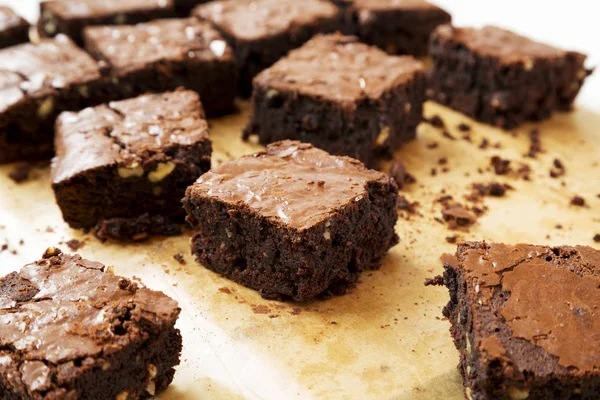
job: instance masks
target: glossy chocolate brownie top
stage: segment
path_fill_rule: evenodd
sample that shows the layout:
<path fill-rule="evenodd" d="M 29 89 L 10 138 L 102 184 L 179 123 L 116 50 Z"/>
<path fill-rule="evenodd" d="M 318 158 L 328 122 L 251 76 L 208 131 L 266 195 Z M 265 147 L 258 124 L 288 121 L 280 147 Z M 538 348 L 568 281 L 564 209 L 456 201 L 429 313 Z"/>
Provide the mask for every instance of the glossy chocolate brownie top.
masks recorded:
<path fill-rule="evenodd" d="M 376 99 L 389 90 L 412 80 L 417 73 L 423 73 L 423 65 L 410 56 L 391 56 L 377 48 L 360 43 L 357 38 L 338 34 L 317 36 L 300 48 L 290 52 L 289 55 L 258 75 L 254 82 L 255 87 L 267 87 L 273 90 L 295 91 L 310 96 L 317 96 L 336 101 L 355 101 L 362 98 L 371 98 Z"/>
<path fill-rule="evenodd" d="M 223 0 L 210 2 L 199 6 L 193 11 L 195 16 L 212 22 L 228 35 L 240 41 L 254 41 L 288 32 L 293 35 L 294 31 L 303 26 L 317 23 L 322 20 L 329 20 L 337 18 L 340 14 L 340 10 L 330 2 L 326 0 L 238 0 L 234 1 Z"/>
<path fill-rule="evenodd" d="M 526 63 L 535 59 L 558 59 L 566 56 L 568 52 L 542 43 L 536 42 L 530 39 L 507 30 L 493 26 L 486 26 L 480 29 L 472 28 L 458 28 L 448 25 L 444 25 L 437 28 L 435 32 L 435 37 L 441 40 L 462 44 L 470 50 L 479 54 L 498 58 L 504 63 L 511 64 L 509 63 L 522 62 Z"/>
<path fill-rule="evenodd" d="M 148 64 L 162 60 L 175 61 L 179 60 L 196 59 L 209 61 L 220 60 L 228 61 L 233 59 L 232 49 L 225 41 L 219 32 L 206 22 L 202 22 L 194 18 L 186 19 L 163 19 L 135 25 L 128 25 L 93 27 L 86 28 L 84 32 L 86 44 L 93 46 L 95 52 L 99 53 L 102 59 L 123 73 L 143 67 Z"/>
<path fill-rule="evenodd" d="M 21 379 L 31 391 L 42 391 L 50 389 L 52 382 L 51 371 L 47 363 L 62 366 L 57 370 L 68 374 L 68 362 L 97 356 L 108 355 L 126 347 L 130 342 L 142 340 L 144 331 L 165 329 L 173 326 L 180 312 L 177 303 L 161 292 L 152 291 L 130 280 L 113 275 L 109 269 L 100 263 L 86 260 L 77 255 L 65 255 L 53 247 L 46 251 L 42 259 L 0 279 L 0 370 L 11 367 L 12 363 L 20 364 Z"/>
<path fill-rule="evenodd" d="M 52 178 L 54 183 L 59 183 L 85 171 L 104 166 L 118 166 L 128 169 L 118 172 L 124 177 L 144 174 L 141 168 L 142 157 L 149 158 L 154 154 L 175 151 L 178 146 L 189 146 L 199 142 L 209 141 L 208 126 L 198 95 L 194 92 L 181 90 L 169 93 L 144 95 L 136 98 L 119 101 L 76 112 L 66 112 L 61 114 L 57 120 L 56 128 L 56 156 L 53 161 Z"/>
<path fill-rule="evenodd" d="M 359 202 L 368 195 L 366 187 L 369 183 L 379 182 L 383 184 L 390 184 L 389 176 L 374 170 L 369 170 L 359 161 L 346 157 L 332 156 L 325 152 L 310 145 L 294 141 L 282 141 L 268 145 L 264 152 L 220 164 L 204 175 L 188 190 L 187 196 L 196 197 L 206 197 L 239 206 L 240 203 L 262 216 L 272 219 L 299 230 L 310 228 L 353 201 Z"/>
<path fill-rule="evenodd" d="M 53 39 L 42 39 L 38 44 L 28 43 L 10 47 L 0 50 L 0 113 L 27 96 L 40 97 L 52 94 L 63 89 L 81 85 L 101 79 L 101 73 L 97 62 L 86 53 L 75 45 L 69 38 L 63 35 L 59 35 Z"/>
<path fill-rule="evenodd" d="M 44 9 L 49 11 L 53 14 L 65 19 L 75 18 L 80 19 L 108 16 L 120 13 L 131 13 L 131 12 L 173 8 L 174 4 L 173 0 L 62 0 L 58 1 L 50 1 L 43 4 Z"/>
<path fill-rule="evenodd" d="M 11 8 L 4 6 L 0 6 L 0 34 L 5 31 L 7 31 L 17 27 L 21 27 L 28 26 L 28 22 L 15 13 Z"/>
<path fill-rule="evenodd" d="M 424 0 L 348 0 L 347 3 L 353 4 L 357 9 L 364 10 L 377 11 L 400 10 L 425 10 L 429 11 L 434 10 L 440 10 L 440 8 Z"/>
<path fill-rule="evenodd" d="M 600 371 L 600 293 L 600 251 L 584 246 L 547 247 L 522 244 L 515 245 L 476 243 L 467 243 L 459 245 L 458 261 L 467 281 L 469 302 L 483 308 L 487 307 L 511 329 L 507 332 L 500 328 L 481 343 L 480 348 L 494 358 L 505 358 L 507 353 L 514 357 L 518 357 L 521 369 L 539 370 L 559 368 L 563 371 L 575 368 L 572 372 L 582 374 L 593 370 Z M 534 348 L 523 347 L 518 343 L 521 339 L 542 348 L 558 361 L 541 362 L 546 356 L 541 355 L 525 357 L 520 354 L 534 354 Z M 474 325 L 492 329 L 495 322 L 479 320 L 485 317 L 475 317 Z M 515 341 L 506 337 L 509 332 L 512 337 L 520 339 Z"/>

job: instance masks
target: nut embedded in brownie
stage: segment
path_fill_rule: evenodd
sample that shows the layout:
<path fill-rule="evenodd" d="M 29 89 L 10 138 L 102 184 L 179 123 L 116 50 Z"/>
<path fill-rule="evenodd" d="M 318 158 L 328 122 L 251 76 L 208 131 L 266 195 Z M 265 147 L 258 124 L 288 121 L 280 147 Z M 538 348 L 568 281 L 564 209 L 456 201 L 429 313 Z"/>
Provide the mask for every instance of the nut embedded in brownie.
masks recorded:
<path fill-rule="evenodd" d="M 97 59 L 105 62 L 108 66 L 114 87 L 115 99 L 127 98 L 150 92 L 159 92 L 176 89 L 182 86 L 199 94 L 208 117 L 232 111 L 237 88 L 237 68 L 232 49 L 225 41 L 221 34 L 208 23 L 199 21 L 193 17 L 184 19 L 165 19 L 134 25 L 91 27 L 84 29 L 85 49 Z"/>
<path fill-rule="evenodd" d="M 179 234 L 184 223 L 185 213 L 181 206 L 181 200 L 187 187 L 210 168 L 211 145 L 208 126 L 197 94 L 190 91 L 177 91 L 171 93 L 147 95 L 86 109 L 78 113 L 62 113 L 57 120 L 56 155 L 52 165 L 52 184 L 58 204 L 65 220 L 71 227 L 87 229 L 96 227 L 96 235 L 102 239 L 141 240 L 152 234 Z"/>
<path fill-rule="evenodd" d="M 571 51 L 566 51 L 536 42 L 512 32 L 491 26 L 480 29 L 468 28 L 456 28 L 445 24 L 435 30 L 430 40 L 430 52 L 433 62 L 428 93 L 433 100 L 481 121 L 506 129 L 511 129 L 528 120 L 538 121 L 548 118 L 555 110 L 569 110 L 585 79 L 591 72 L 584 67 L 586 55 Z"/>
<path fill-rule="evenodd" d="M 316 34 L 334 32 L 343 28 L 343 16 L 341 10 L 326 0 L 239 0 L 233 1 L 221 0 L 198 6 L 193 13 L 198 18 L 209 21 L 220 31 L 234 48 L 240 72 L 239 91 L 242 96 L 249 97 L 252 91 L 252 80 L 259 72 L 268 67 L 284 56 L 292 49 L 300 46 Z"/>
<path fill-rule="evenodd" d="M 362 41 L 368 44 L 375 45 L 391 54 L 410 54 L 418 56 L 423 56 L 427 54 L 429 37 L 437 26 L 451 22 L 451 16 L 446 11 L 424 0 L 346 0 L 346 5 L 352 14 L 350 32 L 354 32 Z"/>
<path fill-rule="evenodd" d="M 410 56 L 391 56 L 376 48 L 360 43 L 356 37 L 334 35 L 319 35 L 254 78 L 254 93 L 252 99 L 252 115 L 244 133 L 245 138 L 254 134 L 258 135 L 260 144 L 265 144 L 285 139 L 293 139 L 311 143 L 320 148 L 336 155 L 346 155 L 360 160 L 369 166 L 375 166 L 379 157 L 389 157 L 402 143 L 415 137 L 417 125 L 421 122 L 426 83 L 426 78 L 423 65 Z"/>
<path fill-rule="evenodd" d="M 40 18 L 38 22 L 38 30 L 41 36 L 50 37 L 60 33 L 67 35 L 79 45 L 83 45 L 83 31 L 85 27 L 96 25 L 111 25 L 134 24 L 161 18 L 176 17 L 175 2 L 179 0 L 56 0 L 40 2 Z"/>
<path fill-rule="evenodd" d="M 29 41 L 29 24 L 26 20 L 15 13 L 10 7 L 0 6 L 0 49 Z"/>
<path fill-rule="evenodd" d="M 57 248 L 49 248 L 42 259 L 0 279 L 0 391 L 3 399 L 147 399 L 164 390 L 172 381 L 181 354 L 182 340 L 179 330 L 174 327 L 180 311 L 176 302 L 161 292 L 150 290 L 133 281 L 113 275 L 110 268 L 96 262 L 83 259 L 77 255 L 65 255 Z"/>
<path fill-rule="evenodd" d="M 188 221 L 196 232 L 192 240 L 192 252 L 204 266 L 239 283 L 259 291 L 264 298 L 290 298 L 297 301 L 306 301 L 319 295 L 342 294 L 355 283 L 365 268 L 378 268 L 382 256 L 399 241 L 394 229 L 397 218 L 397 186 L 390 177 L 383 173 L 365 168 L 359 161 L 346 157 L 333 156 L 308 144 L 292 141 L 284 141 L 269 145 L 264 152 L 220 164 L 204 175 L 187 190 L 183 203 L 188 215 Z"/>
<path fill-rule="evenodd" d="M 451 332 L 460 354 L 459 370 L 463 377 L 466 397 L 473 400 L 502 399 L 594 399 L 600 397 L 600 251 L 584 246 L 547 247 L 521 244 L 513 245 L 480 242 L 469 242 L 458 245 L 458 266 L 445 265 L 444 283 L 450 290 L 450 301 L 443 311 L 452 324 Z"/>
<path fill-rule="evenodd" d="M 0 50 L 0 164 L 15 161 L 48 158 L 52 155 L 53 147 L 54 123 L 56 116 L 63 110 L 79 110 L 88 105 L 101 103 L 106 95 L 105 84 L 98 63 L 64 35 L 60 35 L 53 39 L 42 39 L 38 44 L 28 43 L 10 47 Z"/>

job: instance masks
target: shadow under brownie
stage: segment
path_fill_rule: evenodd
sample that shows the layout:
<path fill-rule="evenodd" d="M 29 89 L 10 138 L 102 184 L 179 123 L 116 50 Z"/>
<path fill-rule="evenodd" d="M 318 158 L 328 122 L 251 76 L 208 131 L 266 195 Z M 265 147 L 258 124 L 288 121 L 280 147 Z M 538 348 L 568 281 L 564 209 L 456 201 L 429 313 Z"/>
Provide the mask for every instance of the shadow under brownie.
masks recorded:
<path fill-rule="evenodd" d="M 187 187 L 210 168 L 211 145 L 208 125 L 197 93 L 189 91 L 176 91 L 170 93 L 147 95 L 86 109 L 78 113 L 62 113 L 57 120 L 56 156 L 52 164 L 52 185 L 65 221 L 73 228 L 94 229 L 100 239 L 141 240 L 153 234 L 179 235 L 184 224 L 185 213 L 181 206 L 181 200 Z"/>
<path fill-rule="evenodd" d="M 202 265 L 239 283 L 259 291 L 264 298 L 290 298 L 297 301 L 305 301 L 319 295 L 342 294 L 353 285 L 365 269 L 378 267 L 382 256 L 399 241 L 394 229 L 397 218 L 397 186 L 389 176 L 366 168 L 358 160 L 333 156 L 308 144 L 291 141 L 284 141 L 267 146 L 264 152 L 220 164 L 204 175 L 187 190 L 183 203 L 188 215 L 188 221 L 196 233 L 192 240 L 192 252 Z"/>

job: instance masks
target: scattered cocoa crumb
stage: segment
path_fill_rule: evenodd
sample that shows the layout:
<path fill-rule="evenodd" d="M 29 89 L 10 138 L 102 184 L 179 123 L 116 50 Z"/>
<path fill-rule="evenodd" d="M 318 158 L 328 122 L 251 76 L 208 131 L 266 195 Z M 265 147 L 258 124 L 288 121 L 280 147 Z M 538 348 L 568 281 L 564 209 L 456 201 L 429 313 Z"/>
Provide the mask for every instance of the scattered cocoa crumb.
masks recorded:
<path fill-rule="evenodd" d="M 429 149 L 433 149 L 438 148 L 439 145 L 438 142 L 433 142 L 429 143 L 425 146 Z"/>
<path fill-rule="evenodd" d="M 440 128 L 445 128 L 445 124 L 441 117 L 438 115 L 434 115 L 426 122 L 428 122 L 435 127 Z"/>
<path fill-rule="evenodd" d="M 219 292 L 227 294 L 231 294 L 231 290 L 230 289 L 225 287 L 222 287 L 218 289 Z"/>
<path fill-rule="evenodd" d="M 467 132 L 471 131 L 471 126 L 465 123 L 461 123 L 456 127 L 462 132 Z"/>
<path fill-rule="evenodd" d="M 456 138 L 449 132 L 445 130 L 442 133 L 443 137 L 444 137 L 450 140 L 456 140 Z"/>
<path fill-rule="evenodd" d="M 429 278 L 425 280 L 424 285 L 427 286 L 442 286 L 444 285 L 444 281 L 443 276 L 439 275 L 433 278 Z"/>
<path fill-rule="evenodd" d="M 291 315 L 299 315 L 302 311 L 302 309 L 298 307 L 294 307 L 291 312 Z"/>
<path fill-rule="evenodd" d="M 445 165 L 449 162 L 448 161 L 447 157 L 443 157 L 439 159 L 438 162 L 439 165 Z"/>
<path fill-rule="evenodd" d="M 45 232 L 48 233 L 53 233 L 55 232 L 53 228 L 49 226 L 47 226 Z"/>
<path fill-rule="evenodd" d="M 483 138 L 480 143 L 479 146 L 480 149 L 487 149 L 489 146 L 489 140 L 487 138 Z"/>
<path fill-rule="evenodd" d="M 449 170 L 450 169 L 446 167 L 442 167 L 444 168 L 441 168 L 441 172 L 443 173 L 447 173 Z"/>
<path fill-rule="evenodd" d="M 576 195 L 571 200 L 570 204 L 574 206 L 577 206 L 581 207 L 585 206 L 585 200 L 583 197 Z"/>
<path fill-rule="evenodd" d="M 456 235 L 452 235 L 454 236 L 449 236 L 445 238 L 447 243 L 453 244 L 457 243 L 458 239 L 458 236 Z"/>
<path fill-rule="evenodd" d="M 504 175 L 508 174 L 511 170 L 510 164 L 510 160 L 506 160 L 501 158 L 498 156 L 493 156 L 491 159 L 491 164 L 494 169 L 495 174 L 500 175 Z"/>
<path fill-rule="evenodd" d="M 21 183 L 27 180 L 29 177 L 31 170 L 31 166 L 28 164 L 20 164 L 16 166 L 9 172 L 8 176 L 11 179 L 16 183 Z"/>
<path fill-rule="evenodd" d="M 469 133 L 462 135 L 462 139 L 470 143 L 472 143 L 473 140 L 472 139 Z"/>
<path fill-rule="evenodd" d="M 455 229 L 459 227 L 466 227 L 472 225 L 475 221 L 476 217 L 463 206 L 459 204 L 455 204 L 446 207 L 442 210 L 442 214 L 443 218 L 447 223 L 450 229 Z"/>
<path fill-rule="evenodd" d="M 186 264 L 184 257 L 181 253 L 178 253 L 173 256 L 173 257 L 179 264 L 184 265 Z"/>
<path fill-rule="evenodd" d="M 530 143 L 529 150 L 526 156 L 530 158 L 536 158 L 538 153 L 542 152 L 541 140 L 540 137 L 539 130 L 535 128 L 529 131 L 529 137 Z"/>
<path fill-rule="evenodd" d="M 513 190 L 512 186 L 506 184 L 502 184 L 493 182 L 487 184 L 475 183 L 473 185 L 473 189 L 481 196 L 486 196 L 501 197 L 505 196 L 507 190 Z"/>
<path fill-rule="evenodd" d="M 550 170 L 550 176 L 553 178 L 557 178 L 565 175 L 566 173 L 566 169 L 562 161 L 557 158 L 558 159 L 554 159 L 553 164 L 553 165 Z"/>
<path fill-rule="evenodd" d="M 410 214 L 415 214 L 417 213 L 416 209 L 419 204 L 418 202 L 411 202 L 406 199 L 406 197 L 399 195 L 397 201 L 397 208 L 400 210 L 406 211 Z"/>
<path fill-rule="evenodd" d="M 521 176 L 521 178 L 527 181 L 530 181 L 531 179 L 531 168 L 530 166 L 526 164 L 523 164 L 518 168 L 517 173 L 517 174 Z"/>
<path fill-rule="evenodd" d="M 560 230 L 561 229 L 564 227 L 560 224 L 557 224 L 556 223 L 555 228 Z"/>
<path fill-rule="evenodd" d="M 431 177 L 432 176 L 436 176 L 437 174 L 437 170 L 436 168 L 432 168 L 430 172 Z"/>
<path fill-rule="evenodd" d="M 268 306 L 264 305 L 257 305 L 259 306 L 254 306 L 252 307 L 252 311 L 256 314 L 269 314 L 270 312 L 270 310 Z"/>
<path fill-rule="evenodd" d="M 85 245 L 85 243 L 76 239 L 72 239 L 66 242 L 66 244 L 70 250 L 74 252 L 77 251 Z"/>
<path fill-rule="evenodd" d="M 392 177 L 397 184 L 399 189 L 402 189 L 406 184 L 410 184 L 416 182 L 414 176 L 407 172 L 405 166 L 399 159 L 395 159 L 392 164 L 390 168 L 389 173 L 390 177 Z"/>
<path fill-rule="evenodd" d="M 594 242 L 599 243 L 600 243 L 600 234 L 596 234 L 593 238 Z"/>

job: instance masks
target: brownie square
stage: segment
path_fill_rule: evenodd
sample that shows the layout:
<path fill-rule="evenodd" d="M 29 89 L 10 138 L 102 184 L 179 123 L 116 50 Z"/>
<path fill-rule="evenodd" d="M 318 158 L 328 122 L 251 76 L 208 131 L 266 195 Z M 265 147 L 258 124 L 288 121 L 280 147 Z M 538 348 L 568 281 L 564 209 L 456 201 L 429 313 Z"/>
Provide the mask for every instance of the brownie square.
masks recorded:
<path fill-rule="evenodd" d="M 556 110 L 569 110 L 585 79 L 591 72 L 584 67 L 586 56 L 576 52 L 566 51 L 536 42 L 506 30 L 491 26 L 480 29 L 460 28 L 445 25 L 438 28 L 431 37 L 430 54 L 433 60 L 429 96 L 435 101 L 452 108 L 480 121 L 507 129 L 511 129 L 528 120 L 539 121 L 547 118 Z"/>
<path fill-rule="evenodd" d="M 319 295 L 343 293 L 356 282 L 363 269 L 378 267 L 382 256 L 399 241 L 394 229 L 397 218 L 397 186 L 389 176 L 366 168 L 358 161 L 350 158 L 333 156 L 308 144 L 292 141 L 282 141 L 268 146 L 264 152 L 220 164 L 204 175 L 187 190 L 183 203 L 188 215 L 187 220 L 196 232 L 192 240 L 192 252 L 202 265 L 228 278 L 258 291 L 264 298 L 290 298 L 297 301 L 304 301 Z"/>
<path fill-rule="evenodd" d="M 243 136 L 258 135 L 260 143 L 265 144 L 284 139 L 295 139 L 313 144 L 333 154 L 344 155 L 359 159 L 370 166 L 374 166 L 378 157 L 388 156 L 404 142 L 415 137 L 417 125 L 422 121 L 422 109 L 425 98 L 426 78 L 422 64 L 409 56 L 399 57 L 389 55 L 374 47 L 359 43 L 357 38 L 335 34 L 318 36 L 257 76 L 254 81 L 254 93 L 252 99 L 252 114 Z"/>
<path fill-rule="evenodd" d="M 11 8 L 4 6 L 0 6 L 0 48 L 7 47 L 26 42 L 29 40 L 29 23 L 24 19 L 15 13 Z"/>
<path fill-rule="evenodd" d="M 345 6 L 352 16 L 349 30 L 357 35 L 363 42 L 377 46 L 391 54 L 409 54 L 417 56 L 423 56 L 427 54 L 429 37 L 437 26 L 451 22 L 451 15 L 441 8 L 422 0 L 348 0 L 340 2 Z"/>
<path fill-rule="evenodd" d="M 115 88 L 114 92 L 118 98 L 126 98 L 150 92 L 159 92 L 176 89 L 181 86 L 198 92 L 208 116 L 218 115 L 232 110 L 236 89 L 237 70 L 233 52 L 222 36 L 208 23 L 190 17 L 189 19 L 164 19 L 136 25 L 107 26 L 86 28 L 84 32 L 86 50 L 97 59 L 106 62 L 109 67 Z"/>
<path fill-rule="evenodd" d="M 87 229 L 95 227 L 96 234 L 100 239 L 140 240 L 154 234 L 180 234 L 185 215 L 181 202 L 185 189 L 210 168 L 211 145 L 208 126 L 197 94 L 190 91 L 178 91 L 170 93 L 145 95 L 137 98 L 114 102 L 81 111 L 60 114 L 56 124 L 56 155 L 52 164 L 52 186 L 65 221 L 72 227 Z"/>
<path fill-rule="evenodd" d="M 302 45 L 316 34 L 334 32 L 343 28 L 343 14 L 337 7 L 326 0 L 238 0 L 234 1 L 222 0 L 198 6 L 193 13 L 196 17 L 212 22 L 234 48 L 240 71 L 239 89 L 242 96 L 249 97 L 252 91 L 252 79 L 261 71 L 270 66 L 293 49 Z"/>
<path fill-rule="evenodd" d="M 0 50 L 0 139 L 0 164 L 18 160 L 48 158 L 52 155 L 54 124 L 55 118 L 61 112 L 67 110 L 80 110 L 88 105 L 101 102 L 106 94 L 105 85 L 99 65 L 95 60 L 75 45 L 64 34 L 52 39 L 44 39 L 35 44 L 28 43 L 10 47 Z"/>
<path fill-rule="evenodd" d="M 83 31 L 85 27 L 95 25 L 111 25 L 134 24 L 160 18 L 177 17 L 174 0 L 53 0 L 40 3 L 40 18 L 38 22 L 38 29 L 41 36 L 51 37 L 59 33 L 67 34 L 79 45 L 83 45 Z"/>
<path fill-rule="evenodd" d="M 444 310 L 452 325 L 451 332 L 460 354 L 459 370 L 463 377 L 466 397 L 475 400 L 498 399 L 597 399 L 600 394 L 600 251 L 584 246 L 568 246 L 556 247 L 471 242 L 459 244 L 457 253 L 458 265 L 445 265 L 444 283 L 450 290 L 450 301 Z"/>
<path fill-rule="evenodd" d="M 0 279 L 0 391 L 3 399 L 116 399 L 121 400 L 150 398 L 162 391 L 171 383 L 181 354 L 182 340 L 179 330 L 174 327 L 180 311 L 176 302 L 161 292 L 150 290 L 133 281 L 114 275 L 110 268 L 77 255 L 65 255 L 57 248 L 48 248 L 42 259 Z"/>

